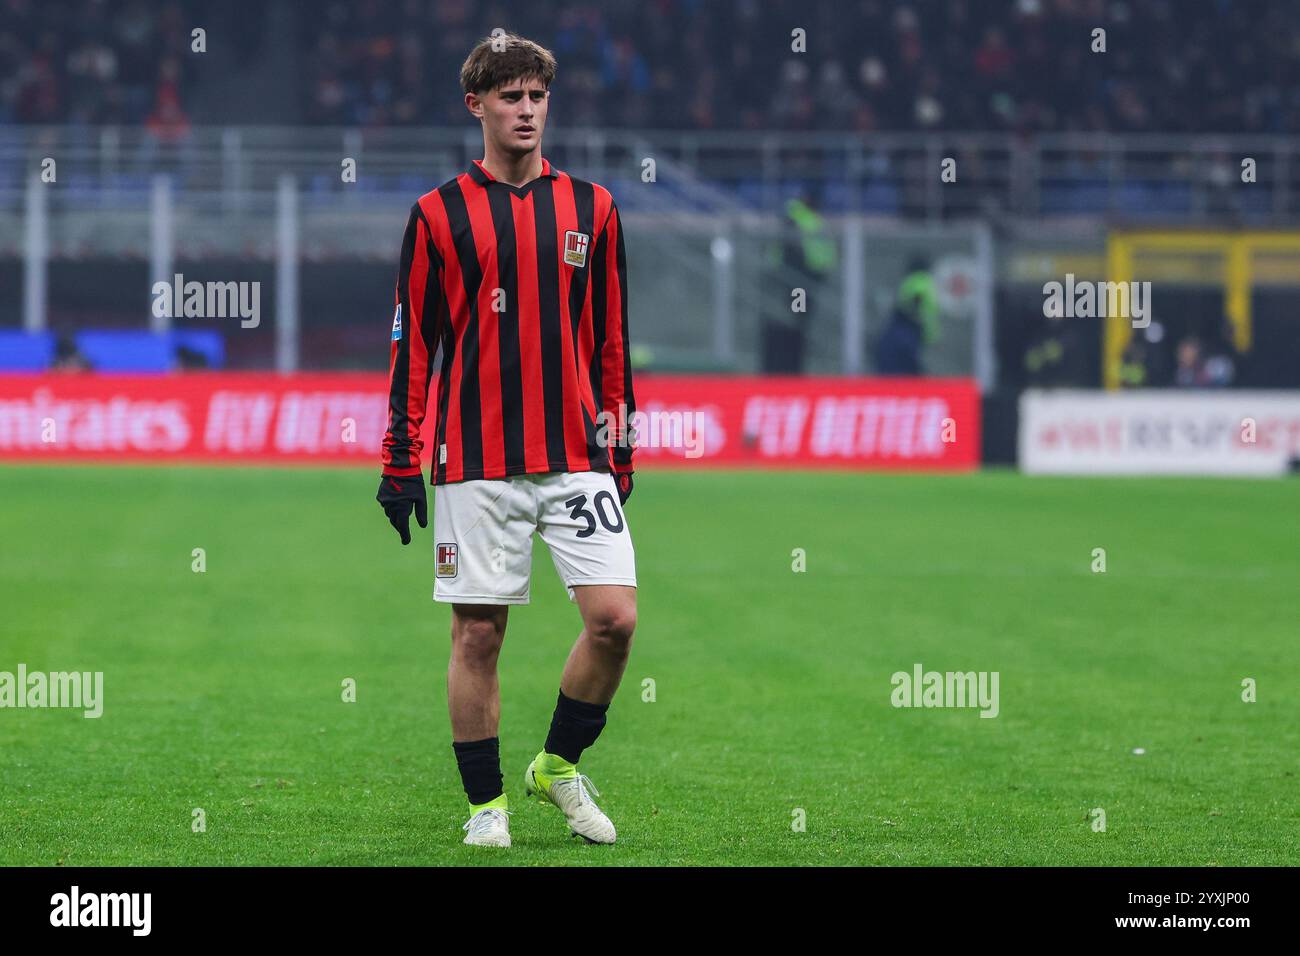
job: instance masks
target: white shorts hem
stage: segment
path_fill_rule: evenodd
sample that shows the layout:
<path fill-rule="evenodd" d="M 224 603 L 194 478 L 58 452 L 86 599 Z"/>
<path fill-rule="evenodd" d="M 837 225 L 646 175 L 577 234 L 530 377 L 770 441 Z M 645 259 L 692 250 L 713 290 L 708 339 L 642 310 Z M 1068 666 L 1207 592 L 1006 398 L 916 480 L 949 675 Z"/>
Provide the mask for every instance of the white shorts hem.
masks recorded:
<path fill-rule="evenodd" d="M 454 603 L 484 605 L 526 605 L 530 603 L 530 595 L 519 596 L 471 595 L 448 595 L 435 592 L 433 596 L 434 601 L 444 603 Z"/>
<path fill-rule="evenodd" d="M 568 579 L 564 581 L 564 587 L 569 588 L 576 586 L 601 585 L 623 585 L 636 587 L 636 579 L 624 577 L 604 577 L 594 576 Z"/>

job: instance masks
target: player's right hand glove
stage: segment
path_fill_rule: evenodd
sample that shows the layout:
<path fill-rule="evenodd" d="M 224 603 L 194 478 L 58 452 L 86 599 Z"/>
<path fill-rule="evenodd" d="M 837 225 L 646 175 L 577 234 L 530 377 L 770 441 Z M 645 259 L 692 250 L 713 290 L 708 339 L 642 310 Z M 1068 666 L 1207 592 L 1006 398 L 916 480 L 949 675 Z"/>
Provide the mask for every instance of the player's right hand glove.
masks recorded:
<path fill-rule="evenodd" d="M 376 499 L 382 506 L 388 519 L 399 534 L 403 545 L 410 544 L 409 518 L 413 507 L 418 524 L 422 528 L 427 527 L 427 502 L 423 474 L 408 476 L 393 476 L 381 475 L 381 483 Z"/>

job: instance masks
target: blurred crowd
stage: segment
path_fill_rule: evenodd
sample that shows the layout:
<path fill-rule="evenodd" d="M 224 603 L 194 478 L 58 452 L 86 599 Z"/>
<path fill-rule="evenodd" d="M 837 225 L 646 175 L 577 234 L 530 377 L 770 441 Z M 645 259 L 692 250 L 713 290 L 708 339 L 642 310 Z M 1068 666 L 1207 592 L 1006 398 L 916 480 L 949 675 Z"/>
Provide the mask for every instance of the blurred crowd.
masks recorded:
<path fill-rule="evenodd" d="M 1300 19 L 1291 0 L 859 0 L 541 0 L 519 5 L 458 0 L 265 0 L 260 11 L 282 4 L 286 20 L 297 24 L 289 81 L 297 86 L 292 116 L 270 99 L 247 123 L 301 123 L 375 126 L 457 124 L 465 120 L 457 83 L 458 67 L 472 43 L 498 25 L 535 38 L 558 54 L 555 114 L 565 125 L 713 129 L 1140 131 L 1282 132 L 1300 128 Z M 0 123 L 126 123 L 178 128 L 205 120 L 189 97 L 195 80 L 189 30 L 208 8 L 201 0 L 0 0 Z M 259 58 L 291 57 L 278 35 L 259 45 Z M 1095 51 L 1097 28 L 1105 29 L 1105 52 Z M 801 29 L 805 52 L 791 49 Z"/>
<path fill-rule="evenodd" d="M 0 123 L 53 124 L 123 124 L 147 126 L 164 140 L 182 137 L 191 123 L 184 104 L 194 85 L 193 72 L 186 69 L 195 4 L 169 3 L 38 0 L 0 0 Z"/>

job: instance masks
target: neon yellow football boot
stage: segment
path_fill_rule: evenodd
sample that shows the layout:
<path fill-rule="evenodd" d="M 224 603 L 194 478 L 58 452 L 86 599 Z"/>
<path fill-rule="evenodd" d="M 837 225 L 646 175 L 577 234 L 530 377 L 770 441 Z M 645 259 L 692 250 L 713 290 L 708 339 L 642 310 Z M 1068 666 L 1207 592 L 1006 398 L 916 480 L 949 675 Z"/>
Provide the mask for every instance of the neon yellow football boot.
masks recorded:
<path fill-rule="evenodd" d="M 614 825 L 592 800 L 592 794 L 599 796 L 599 792 L 589 778 L 578 772 L 576 766 L 559 757 L 542 751 L 529 765 L 525 773 L 525 789 L 527 796 L 537 796 L 539 801 L 552 803 L 563 812 L 572 832 L 592 844 L 611 844 L 615 842 L 616 832 Z"/>

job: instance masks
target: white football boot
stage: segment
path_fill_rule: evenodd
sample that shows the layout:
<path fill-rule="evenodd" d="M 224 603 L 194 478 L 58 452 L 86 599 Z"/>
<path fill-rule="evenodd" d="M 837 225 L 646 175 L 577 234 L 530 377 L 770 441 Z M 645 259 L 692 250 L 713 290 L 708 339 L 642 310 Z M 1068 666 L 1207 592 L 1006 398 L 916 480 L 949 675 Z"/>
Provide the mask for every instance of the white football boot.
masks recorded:
<path fill-rule="evenodd" d="M 578 773 L 570 777 L 550 778 L 535 771 L 537 758 L 528 767 L 525 774 L 525 788 L 527 796 L 538 796 L 541 800 L 552 803 L 564 813 L 572 833 L 593 844 L 613 844 L 616 839 L 616 829 L 609 819 L 592 800 L 592 794 L 599 796 L 599 792 L 585 775 Z"/>
<path fill-rule="evenodd" d="M 511 847 L 508 817 L 510 811 L 489 807 L 476 812 L 462 827 L 468 833 L 462 842 L 468 845 Z"/>

